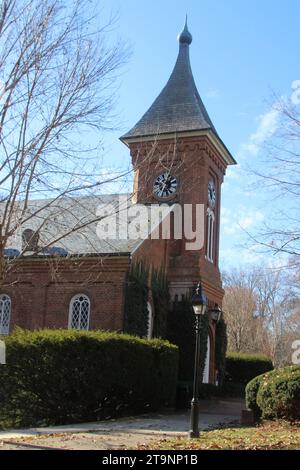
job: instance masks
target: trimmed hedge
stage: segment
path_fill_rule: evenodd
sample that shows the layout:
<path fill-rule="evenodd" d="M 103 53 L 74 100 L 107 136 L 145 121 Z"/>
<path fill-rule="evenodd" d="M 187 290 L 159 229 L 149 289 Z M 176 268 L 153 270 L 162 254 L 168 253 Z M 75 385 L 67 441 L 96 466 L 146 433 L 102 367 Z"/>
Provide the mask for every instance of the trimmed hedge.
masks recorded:
<path fill-rule="evenodd" d="M 261 415 L 261 411 L 257 404 L 257 395 L 261 382 L 266 374 L 263 374 L 256 377 L 249 382 L 246 387 L 245 391 L 246 405 L 247 409 L 252 410 L 254 414 L 255 418 L 259 418 Z"/>
<path fill-rule="evenodd" d="M 258 417 L 273 419 L 283 418 L 290 419 L 300 419 L 300 366 L 297 365 L 275 370 L 262 375 L 251 381 L 246 388 L 246 404 L 248 408 L 253 410 Z"/>
<path fill-rule="evenodd" d="M 5 339 L 7 350 L 7 366 L 0 366 L 0 424 L 14 426 L 51 425 L 101 419 L 151 410 L 156 410 L 162 406 L 169 406 L 174 404 L 176 390 L 177 370 L 177 348 L 164 340 L 147 340 L 121 334 L 99 331 L 83 332 L 63 330 L 28 331 L 19 330 Z"/>
<path fill-rule="evenodd" d="M 272 360 L 268 357 L 264 355 L 256 355 L 240 353 L 228 353 L 226 357 L 226 381 L 235 383 L 244 384 L 246 385 L 248 382 L 259 375 L 269 371 L 273 369 L 273 365 Z"/>

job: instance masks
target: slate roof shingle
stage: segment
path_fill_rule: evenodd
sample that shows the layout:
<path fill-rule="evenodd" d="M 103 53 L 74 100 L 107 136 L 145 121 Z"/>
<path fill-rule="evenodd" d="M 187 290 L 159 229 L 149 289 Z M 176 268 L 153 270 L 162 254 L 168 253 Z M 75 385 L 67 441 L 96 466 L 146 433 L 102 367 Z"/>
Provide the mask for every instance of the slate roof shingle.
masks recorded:
<path fill-rule="evenodd" d="M 194 80 L 189 57 L 189 44 L 193 41 L 186 24 L 184 29 L 178 38 L 179 42 L 179 51 L 177 60 L 172 73 L 166 85 L 149 109 L 132 129 L 121 137 L 121 140 L 134 137 L 147 136 L 174 132 L 211 129 L 216 133 L 214 126 L 208 114 L 199 94 Z"/>

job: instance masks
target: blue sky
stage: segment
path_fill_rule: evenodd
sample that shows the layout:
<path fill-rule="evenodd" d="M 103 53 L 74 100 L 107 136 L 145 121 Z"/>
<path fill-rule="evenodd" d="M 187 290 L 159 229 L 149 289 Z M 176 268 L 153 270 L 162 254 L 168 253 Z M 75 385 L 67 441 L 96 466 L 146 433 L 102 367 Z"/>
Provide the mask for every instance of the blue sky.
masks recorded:
<path fill-rule="evenodd" d="M 244 230 L 255 231 L 268 217 L 274 206 L 263 187 L 253 191 L 249 184 L 250 178 L 244 170 L 248 163 L 258 168 L 263 164 L 263 151 L 260 146 L 265 138 L 271 135 L 276 127 L 276 116 L 271 108 L 273 92 L 287 96 L 292 93 L 291 83 L 300 79 L 299 58 L 300 30 L 299 26 L 300 2 L 296 0 L 190 0 L 184 1 L 175 0 L 102 0 L 102 12 L 105 18 L 111 10 L 119 13 L 119 20 L 110 34 L 112 39 L 119 37 L 128 42 L 132 49 L 132 55 L 119 80 L 118 102 L 116 110 L 120 124 L 119 129 L 106 135 L 104 141 L 106 150 L 105 165 L 119 167 L 129 165 L 129 151 L 117 140 L 122 133 L 132 127 L 152 103 L 168 79 L 177 57 L 178 47 L 176 37 L 182 26 L 187 12 L 189 28 L 193 36 L 191 48 L 191 59 L 194 76 L 199 92 L 220 135 L 239 163 L 238 167 L 231 168 L 226 177 L 222 192 L 221 267 L 257 261 L 262 257 L 243 244 L 247 241 Z"/>

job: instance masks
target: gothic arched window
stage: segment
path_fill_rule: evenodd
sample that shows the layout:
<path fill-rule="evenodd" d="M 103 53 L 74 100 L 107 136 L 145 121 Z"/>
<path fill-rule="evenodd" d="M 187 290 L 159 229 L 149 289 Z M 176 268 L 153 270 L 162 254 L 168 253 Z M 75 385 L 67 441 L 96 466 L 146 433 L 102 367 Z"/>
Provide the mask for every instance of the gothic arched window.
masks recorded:
<path fill-rule="evenodd" d="M 211 209 L 207 209 L 207 243 L 206 256 L 209 261 L 213 262 L 214 260 L 214 226 L 215 218 L 214 213 Z"/>
<path fill-rule="evenodd" d="M 82 294 L 77 294 L 71 299 L 69 311 L 69 329 L 85 330 L 89 330 L 90 310 L 90 300 L 86 295 Z"/>
<path fill-rule="evenodd" d="M 22 250 L 25 251 L 30 251 L 35 252 L 38 250 L 39 234 L 38 232 L 31 229 L 25 229 L 22 234 Z"/>
<path fill-rule="evenodd" d="M 7 335 L 9 332 L 10 321 L 11 311 L 11 300 L 9 296 L 5 294 L 1 294 L 0 297 L 0 335 Z"/>

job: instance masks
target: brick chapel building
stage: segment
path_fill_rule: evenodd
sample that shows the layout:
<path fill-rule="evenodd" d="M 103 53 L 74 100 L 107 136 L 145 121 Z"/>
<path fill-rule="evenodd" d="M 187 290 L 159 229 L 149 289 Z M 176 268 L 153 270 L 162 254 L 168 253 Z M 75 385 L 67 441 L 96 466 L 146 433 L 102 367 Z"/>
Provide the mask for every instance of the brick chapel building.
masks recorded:
<path fill-rule="evenodd" d="M 208 114 L 196 88 L 190 64 L 189 53 L 192 37 L 186 25 L 179 37 L 179 51 L 177 61 L 168 82 L 150 108 L 132 129 L 120 138 L 130 151 L 134 175 L 133 193 L 121 196 L 131 208 L 140 203 L 159 211 L 163 203 L 169 207 L 180 206 L 184 212 L 185 204 L 202 207 L 201 229 L 205 235 L 201 248 L 189 249 L 187 244 L 190 240 L 183 230 L 183 236 L 176 239 L 172 212 L 166 216 L 170 222 L 170 237 L 153 239 L 150 235 L 142 239 L 134 237 L 112 239 L 99 237 L 96 222 L 86 223 L 89 219 L 95 221 L 99 205 L 107 207 L 107 214 L 111 213 L 119 199 L 119 195 L 107 195 L 95 197 L 70 198 L 48 206 L 42 211 L 49 220 L 37 234 L 34 220 L 23 226 L 19 240 L 13 240 L 6 252 L 8 259 L 14 257 L 14 261 L 0 292 L 0 334 L 8 334 L 17 326 L 28 329 L 49 328 L 102 329 L 124 331 L 124 291 L 128 271 L 134 261 L 141 260 L 151 268 L 163 270 L 169 282 L 171 301 L 191 293 L 200 278 L 208 301 L 208 308 L 222 305 L 223 292 L 219 269 L 219 246 L 221 187 L 227 166 L 236 162 L 220 138 Z M 214 382 L 214 342 L 215 322 L 211 319 L 205 382 Z M 74 225 L 79 219 L 83 221 L 81 230 L 68 232 L 63 238 L 59 236 L 62 227 Z M 150 295 L 149 300 L 149 338 L 155 314 Z M 32 201 L 31 208 L 36 210 L 45 201 Z M 197 226 L 194 211 L 192 217 L 193 227 Z M 59 240 L 51 245 L 51 239 Z"/>

